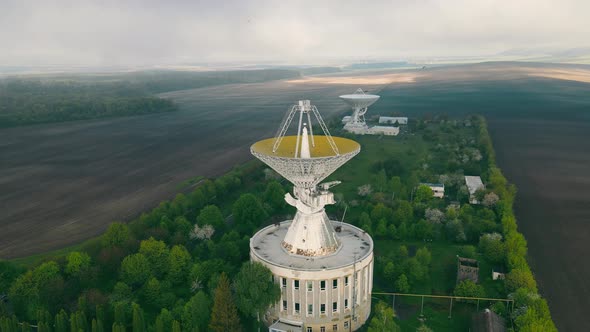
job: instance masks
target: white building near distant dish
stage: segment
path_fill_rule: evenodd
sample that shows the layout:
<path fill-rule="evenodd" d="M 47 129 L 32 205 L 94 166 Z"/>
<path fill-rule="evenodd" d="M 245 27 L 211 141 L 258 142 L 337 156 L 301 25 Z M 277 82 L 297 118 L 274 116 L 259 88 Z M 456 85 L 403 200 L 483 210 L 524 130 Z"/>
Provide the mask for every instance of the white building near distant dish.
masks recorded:
<path fill-rule="evenodd" d="M 379 126 L 373 126 L 368 129 L 367 134 L 375 135 L 379 135 L 396 136 L 399 134 L 399 127 Z"/>
<path fill-rule="evenodd" d="M 465 176 L 465 181 L 470 195 L 469 202 L 471 204 L 480 204 L 480 203 L 475 196 L 475 193 L 479 190 L 485 190 L 485 186 L 482 181 L 480 176 Z"/>
<path fill-rule="evenodd" d="M 408 118 L 406 117 L 394 117 L 380 116 L 379 119 L 379 124 L 388 124 L 395 125 L 393 124 L 403 125 L 407 125 L 408 123 Z"/>

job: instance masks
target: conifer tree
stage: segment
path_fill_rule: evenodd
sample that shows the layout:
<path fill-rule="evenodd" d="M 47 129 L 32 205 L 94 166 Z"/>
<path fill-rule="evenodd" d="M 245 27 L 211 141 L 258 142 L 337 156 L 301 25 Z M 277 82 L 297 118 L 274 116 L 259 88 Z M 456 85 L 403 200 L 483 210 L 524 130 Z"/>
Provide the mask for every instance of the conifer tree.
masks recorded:
<path fill-rule="evenodd" d="M 157 317 L 156 319 L 155 328 L 156 332 L 166 332 L 170 331 L 172 325 L 173 319 L 173 317 L 171 313 L 165 308 L 163 308 L 160 313 Z"/>
<path fill-rule="evenodd" d="M 55 332 L 67 332 L 68 330 L 68 316 L 66 312 L 62 309 L 57 315 L 56 313 L 55 322 Z"/>
<path fill-rule="evenodd" d="M 144 332 L 146 331 L 143 311 L 139 305 L 135 303 L 133 303 L 133 321 L 132 325 L 133 329 L 133 332 Z"/>
<path fill-rule="evenodd" d="M 172 332 L 181 332 L 180 322 L 176 320 L 174 320 L 172 324 Z"/>
<path fill-rule="evenodd" d="M 209 326 L 210 330 L 217 332 L 232 331 L 241 331 L 239 319 L 236 306 L 233 300 L 230 288 L 230 283 L 225 273 L 222 273 L 219 279 L 217 287 L 214 294 L 214 303 Z"/>
<path fill-rule="evenodd" d="M 99 318 L 94 318 L 92 321 L 91 331 L 94 332 L 104 332 L 104 328 L 102 320 Z"/>

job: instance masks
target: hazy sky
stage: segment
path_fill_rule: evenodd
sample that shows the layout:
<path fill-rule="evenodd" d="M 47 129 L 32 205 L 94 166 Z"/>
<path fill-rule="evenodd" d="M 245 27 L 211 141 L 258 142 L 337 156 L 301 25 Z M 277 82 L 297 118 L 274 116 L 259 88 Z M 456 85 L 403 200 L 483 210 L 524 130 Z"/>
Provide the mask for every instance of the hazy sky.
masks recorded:
<path fill-rule="evenodd" d="M 590 0 L 478 0 L 304 1 L 256 1 L 252 0 L 236 1 L 124 1 L 95 0 L 50 1 L 0 0 L 0 65 L 34 65 L 57 64 L 86 65 L 140 65 L 240 61 L 252 62 L 275 61 L 298 63 L 310 63 L 345 57 L 358 59 L 407 57 L 412 56 L 487 55 L 514 48 L 558 47 L 563 48 L 590 46 Z"/>

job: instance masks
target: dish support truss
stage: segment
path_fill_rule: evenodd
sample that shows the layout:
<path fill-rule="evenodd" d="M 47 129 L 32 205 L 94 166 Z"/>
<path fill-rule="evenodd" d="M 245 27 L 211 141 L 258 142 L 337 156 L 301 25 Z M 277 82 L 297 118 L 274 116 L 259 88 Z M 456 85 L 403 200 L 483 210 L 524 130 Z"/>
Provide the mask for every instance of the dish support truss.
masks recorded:
<path fill-rule="evenodd" d="M 336 156 L 340 155 L 338 148 L 333 139 L 316 106 L 311 104 L 309 100 L 300 100 L 297 105 L 293 105 L 287 113 L 275 137 L 275 142 L 273 146 L 273 153 L 277 151 L 291 123 L 297 112 L 299 112 L 299 120 L 298 124 L 296 145 L 294 158 L 299 158 L 300 140 L 302 133 L 302 129 L 304 114 L 307 118 L 307 123 L 310 133 L 312 147 L 315 147 L 312 125 L 311 124 L 311 117 L 310 113 L 313 113 L 325 136 L 329 144 Z"/>
<path fill-rule="evenodd" d="M 368 106 L 366 107 L 357 107 L 353 109 L 353 114 L 349 123 L 352 125 L 357 125 L 364 126 L 366 123 L 365 117 L 364 117 L 368 110 Z M 366 94 L 362 88 L 358 88 L 353 94 L 364 95 Z"/>

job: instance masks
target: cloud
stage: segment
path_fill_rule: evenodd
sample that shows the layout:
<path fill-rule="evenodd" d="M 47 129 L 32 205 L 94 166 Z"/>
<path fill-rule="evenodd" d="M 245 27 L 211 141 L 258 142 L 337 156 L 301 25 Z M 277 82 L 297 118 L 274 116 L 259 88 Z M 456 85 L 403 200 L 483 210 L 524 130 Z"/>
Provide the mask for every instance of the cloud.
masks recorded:
<path fill-rule="evenodd" d="M 503 1 L 481 0 L 311 1 L 65 1 L 0 1 L 0 63 L 5 65 L 54 64 L 89 65 L 143 65 L 158 64 L 256 61 L 313 62 L 346 57 L 355 58 L 494 54 L 511 48 L 568 47 L 588 46 L 590 1 L 584 0 L 521 0 Z"/>

